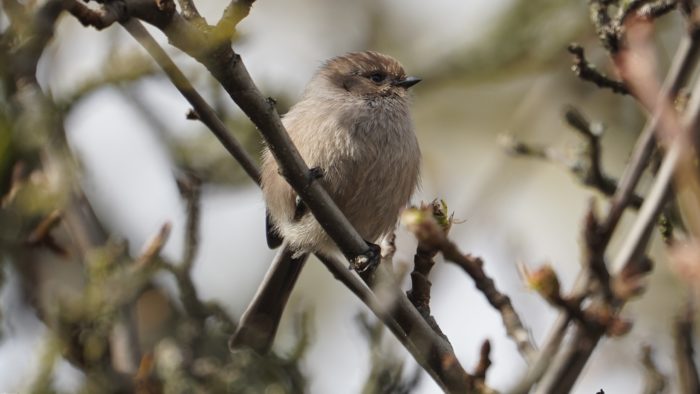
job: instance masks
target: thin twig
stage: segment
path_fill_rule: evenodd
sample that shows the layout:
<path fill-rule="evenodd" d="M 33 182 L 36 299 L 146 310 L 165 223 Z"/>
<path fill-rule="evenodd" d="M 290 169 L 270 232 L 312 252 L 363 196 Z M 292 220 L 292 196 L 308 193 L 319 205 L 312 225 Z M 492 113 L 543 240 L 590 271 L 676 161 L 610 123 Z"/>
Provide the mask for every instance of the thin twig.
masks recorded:
<path fill-rule="evenodd" d="M 246 17 L 247 17 L 255 0 L 232 0 L 225 9 L 221 17 L 214 30 L 214 35 L 231 40 L 235 33 L 237 25 Z"/>
<path fill-rule="evenodd" d="M 447 240 L 439 247 L 446 260 L 450 261 L 456 264 L 466 272 L 474 281 L 476 286 L 482 293 L 493 307 L 500 311 L 507 333 L 514 341 L 523 357 L 528 361 L 532 359 L 535 349 L 531 342 L 530 336 L 528 331 L 523 325 L 508 296 L 498 291 L 492 279 L 483 271 L 483 262 L 481 258 L 462 254 L 457 248 L 455 244 Z"/>
<path fill-rule="evenodd" d="M 663 392 L 666 386 L 666 378 L 659 370 L 653 359 L 653 352 L 651 346 L 645 345 L 642 349 L 641 362 L 645 371 L 645 383 L 643 391 L 644 394 L 659 394 Z"/>
<path fill-rule="evenodd" d="M 490 360 L 491 344 L 488 339 L 484 341 L 480 349 L 480 354 L 479 361 L 477 365 L 474 370 L 474 378 L 484 382 L 486 378 L 486 374 L 488 370 L 492 363 L 491 358 Z"/>
<path fill-rule="evenodd" d="M 615 183 L 603 174 L 602 165 L 602 149 L 600 140 L 603 130 L 602 125 L 593 125 L 579 110 L 569 105 L 564 112 L 564 117 L 568 124 L 586 138 L 587 142 L 588 164 L 586 170 L 583 175 L 584 184 L 595 187 L 602 191 L 605 195 L 613 195 L 615 188 Z"/>
<path fill-rule="evenodd" d="M 574 57 L 574 63 L 571 68 L 572 70 L 580 79 L 591 82 L 601 88 L 606 88 L 611 90 L 615 93 L 626 95 L 631 93 L 624 82 L 612 79 L 602 73 L 591 63 L 586 59 L 584 50 L 582 46 L 576 43 L 573 43 L 568 46 L 568 50 Z"/>
<path fill-rule="evenodd" d="M 193 175 L 189 174 L 183 179 L 178 182 L 181 191 L 187 202 L 187 216 L 185 240 L 185 251 L 182 263 L 182 270 L 189 275 L 191 271 L 199 246 L 200 217 L 201 181 Z"/>
<path fill-rule="evenodd" d="M 509 154 L 544 160 L 564 166 L 581 184 L 595 189 L 607 196 L 613 196 L 617 188 L 617 181 L 603 174 L 600 151 L 599 138 L 592 138 L 587 135 L 587 147 L 573 161 L 565 158 L 563 154 L 548 146 L 525 143 L 516 139 L 511 135 L 503 134 L 499 136 L 499 142 Z M 644 199 L 636 194 L 632 194 L 630 206 L 638 210 Z M 569 111 L 565 111 L 566 122 L 572 122 L 569 118 Z"/>
<path fill-rule="evenodd" d="M 133 267 L 136 269 L 141 270 L 155 259 L 159 255 L 169 236 L 172 226 L 169 222 L 161 226 L 159 231 L 146 245 L 143 251 L 135 261 Z"/>
<path fill-rule="evenodd" d="M 613 300 L 614 296 L 611 286 L 611 277 L 606 264 L 604 255 L 605 247 L 607 242 L 600 230 L 599 222 L 596 216 L 595 207 L 595 200 L 591 199 L 589 206 L 588 212 L 585 219 L 584 228 L 585 254 L 584 267 L 588 269 L 592 277 L 596 279 L 600 285 L 601 292 L 608 302 Z"/>
<path fill-rule="evenodd" d="M 700 389 L 700 378 L 698 374 L 698 370 L 694 360 L 694 346 L 693 341 L 694 337 L 694 330 L 695 308 L 691 295 L 686 303 L 682 312 L 678 317 L 674 325 L 674 339 L 676 362 L 681 389 L 680 392 L 685 394 L 698 393 Z"/>
<path fill-rule="evenodd" d="M 55 253 L 62 256 L 66 256 L 68 252 L 65 248 L 56 241 L 51 232 L 61 221 L 63 215 L 60 210 L 56 209 L 39 222 L 39 223 L 32 231 L 27 238 L 25 243 L 29 246 L 45 246 Z"/>

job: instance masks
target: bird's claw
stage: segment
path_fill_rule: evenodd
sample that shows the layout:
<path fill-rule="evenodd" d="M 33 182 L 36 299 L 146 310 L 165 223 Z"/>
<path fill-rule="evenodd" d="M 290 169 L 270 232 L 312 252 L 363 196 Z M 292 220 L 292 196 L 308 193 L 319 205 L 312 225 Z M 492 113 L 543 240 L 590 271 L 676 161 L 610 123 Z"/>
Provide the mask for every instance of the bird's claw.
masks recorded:
<path fill-rule="evenodd" d="M 310 181 L 316 180 L 321 178 L 325 175 L 325 171 L 320 167 L 316 166 L 309 169 L 308 176 Z"/>
<path fill-rule="evenodd" d="M 363 254 L 356 256 L 351 260 L 350 264 L 349 269 L 354 270 L 359 274 L 366 274 L 372 272 L 378 265 L 380 261 L 381 255 L 381 249 L 378 245 L 368 242 L 367 243 L 368 247 L 368 251 Z"/>

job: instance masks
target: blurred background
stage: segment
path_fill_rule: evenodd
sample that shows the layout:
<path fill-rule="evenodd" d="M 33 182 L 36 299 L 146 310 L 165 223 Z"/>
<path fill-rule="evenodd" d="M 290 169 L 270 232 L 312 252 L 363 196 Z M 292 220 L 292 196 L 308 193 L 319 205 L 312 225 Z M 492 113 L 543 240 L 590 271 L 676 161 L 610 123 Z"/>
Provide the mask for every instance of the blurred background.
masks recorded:
<path fill-rule="evenodd" d="M 575 40 L 586 48 L 589 58 L 610 74 L 609 62 L 590 24 L 586 2 L 543 0 L 438 0 L 431 2 L 412 0 L 289 0 L 257 2 L 239 28 L 240 37 L 234 44 L 262 92 L 277 99 L 281 114 L 300 97 L 303 87 L 323 60 L 349 51 L 373 49 L 400 59 L 409 74 L 424 78 L 414 91 L 414 117 L 423 154 L 422 185 L 413 202 L 444 198 L 459 221 L 450 232 L 463 251 L 484 257 L 486 271 L 512 300 L 537 344 L 544 340 L 557 312 L 525 287 L 516 270 L 518 261 L 534 267 L 548 262 L 554 266 L 565 289 L 569 289 L 580 267 L 581 225 L 591 198 L 597 201 L 600 213 L 607 208 L 604 196 L 583 186 L 562 163 L 579 167 L 585 141 L 563 121 L 563 109 L 570 104 L 606 128 L 602 139 L 604 171 L 618 179 L 645 118 L 635 102 L 577 79 L 566 46 Z M 97 217 L 114 240 L 126 240 L 129 254 L 136 256 L 166 221 L 173 227 L 163 255 L 177 262 L 183 258 L 187 203 L 178 190 L 176 179 L 189 172 L 202 180 L 200 244 L 191 275 L 202 300 L 218 302 L 235 322 L 253 295 L 274 253 L 265 245 L 264 206 L 260 192 L 202 124 L 185 118 L 190 107 L 122 27 L 114 26 L 100 32 L 81 26 L 72 16 L 64 15 L 39 65 L 38 76 L 42 88 L 64 111 L 66 136 L 77 165 L 78 181 Z M 292 352 L 299 343 L 299 318 L 304 315 L 310 341 L 298 364 L 311 393 L 356 393 L 362 390 L 376 356 L 404 365 L 401 373 L 409 380 L 419 368 L 388 331 L 380 341 L 371 341 L 358 317 L 370 312 L 314 259 L 304 271 L 287 310 L 274 349 L 281 354 Z M 641 392 L 644 376 L 640 358 L 642 344 L 652 344 L 661 372 L 673 371 L 672 322 L 682 304 L 683 287 L 664 262 L 662 244 L 656 239 L 652 255 L 657 263 L 645 296 L 629 304 L 622 314 L 635 323 L 627 337 L 602 340 L 574 392 Z M 26 286 L 42 290 L 36 297 L 51 305 L 61 297 L 79 294 L 81 270 L 46 252 L 32 283 L 26 283 L 17 264 L 2 264 L 5 281 L 1 293 L 0 392 L 26 392 L 38 374 L 48 340 L 48 331 L 26 298 Z M 487 376 L 487 385 L 503 391 L 517 383 L 526 365 L 506 335 L 500 318 L 461 270 L 440 260 L 433 272 L 432 312 L 466 369 L 475 366 L 483 339 L 491 339 L 493 364 Z M 151 30 L 256 159 L 262 144 L 252 125 L 200 65 L 171 48 L 158 30 Z M 680 15 L 673 13 L 660 21 L 658 35 L 660 65 L 667 65 L 683 28 Z M 58 361 L 52 375 L 58 392 L 74 392 L 83 385 L 84 375 L 65 361 Z M 553 162 L 509 155 L 502 142 L 508 138 L 547 148 Z M 395 265 L 409 271 L 416 243 L 399 228 Z M 219 18 L 225 3 L 198 0 L 196 5 L 211 24 Z M 156 293 L 175 294 L 178 289 L 169 274 L 156 275 Z M 411 392 L 431 394 L 440 390 L 427 375 L 421 374 Z M 631 212 L 624 217 L 623 229 L 635 214 Z M 621 237 L 618 231 L 611 250 L 615 251 Z"/>

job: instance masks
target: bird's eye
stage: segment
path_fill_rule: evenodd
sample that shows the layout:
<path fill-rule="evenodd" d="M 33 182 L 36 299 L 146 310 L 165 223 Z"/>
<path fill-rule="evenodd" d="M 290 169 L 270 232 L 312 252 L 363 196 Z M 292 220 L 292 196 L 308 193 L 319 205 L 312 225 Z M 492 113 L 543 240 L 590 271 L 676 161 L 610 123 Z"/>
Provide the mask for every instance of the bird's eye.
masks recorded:
<path fill-rule="evenodd" d="M 383 73 L 377 72 L 370 74 L 368 77 L 371 81 L 378 84 L 384 81 L 386 77 Z"/>

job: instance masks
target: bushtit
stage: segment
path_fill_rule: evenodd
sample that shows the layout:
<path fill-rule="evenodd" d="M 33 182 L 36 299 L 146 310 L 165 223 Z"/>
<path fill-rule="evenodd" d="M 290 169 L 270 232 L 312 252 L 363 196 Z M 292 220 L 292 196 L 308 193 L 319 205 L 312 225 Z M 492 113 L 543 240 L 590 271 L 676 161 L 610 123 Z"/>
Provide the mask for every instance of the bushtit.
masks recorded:
<path fill-rule="evenodd" d="M 414 77 L 407 77 L 401 64 L 390 56 L 365 50 L 330 59 L 321 67 L 308 84 L 301 99 L 283 118 L 283 123 L 300 154 L 325 189 L 358 232 L 367 242 L 376 242 L 395 227 L 399 210 L 406 205 L 418 182 L 420 159 L 420 152 L 409 110 L 409 88 L 421 80 Z M 268 211 L 268 245 L 277 247 L 283 237 L 285 242 L 255 299 L 244 315 L 239 330 L 232 339 L 232 345 L 245 344 L 257 350 L 266 350 L 269 346 L 285 303 L 308 253 L 337 254 L 336 246 L 281 174 L 271 151 L 265 148 L 261 173 L 262 187 Z M 265 338 L 259 346 L 241 338 L 255 330 L 267 331 L 254 333 Z M 253 320 L 257 321 L 255 328 L 245 325 Z"/>

